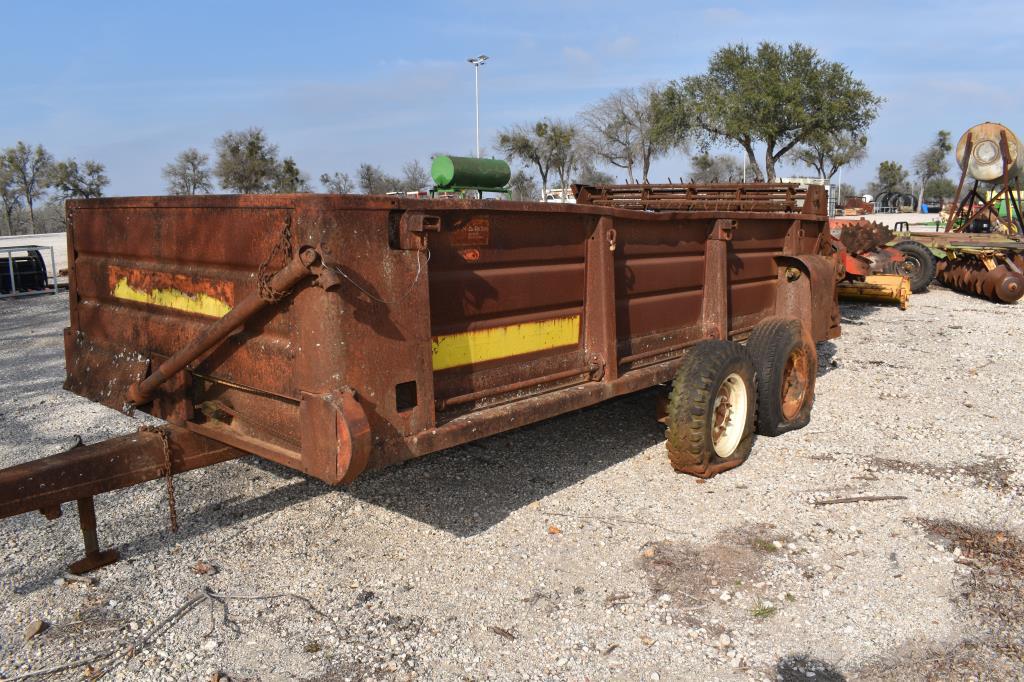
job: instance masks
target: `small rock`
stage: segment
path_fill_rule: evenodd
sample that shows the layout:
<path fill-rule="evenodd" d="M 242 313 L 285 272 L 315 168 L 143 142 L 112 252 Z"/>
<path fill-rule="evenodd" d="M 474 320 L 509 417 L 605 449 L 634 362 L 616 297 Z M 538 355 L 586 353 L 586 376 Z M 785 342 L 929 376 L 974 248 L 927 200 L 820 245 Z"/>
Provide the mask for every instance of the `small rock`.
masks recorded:
<path fill-rule="evenodd" d="M 203 575 L 213 575 L 218 572 L 218 568 L 210 563 L 200 560 L 193 566 L 193 570 L 196 574 Z"/>
<path fill-rule="evenodd" d="M 717 642 L 719 647 L 724 648 L 729 646 L 732 642 L 732 641 L 729 635 L 723 632 L 719 637 Z"/>
<path fill-rule="evenodd" d="M 723 591 L 720 596 L 719 599 L 724 602 L 728 602 L 732 597 L 729 592 L 725 591 Z"/>
<path fill-rule="evenodd" d="M 40 634 L 49 628 L 49 624 L 41 619 L 36 619 L 31 622 L 26 629 L 24 635 L 24 640 L 28 641 Z"/>

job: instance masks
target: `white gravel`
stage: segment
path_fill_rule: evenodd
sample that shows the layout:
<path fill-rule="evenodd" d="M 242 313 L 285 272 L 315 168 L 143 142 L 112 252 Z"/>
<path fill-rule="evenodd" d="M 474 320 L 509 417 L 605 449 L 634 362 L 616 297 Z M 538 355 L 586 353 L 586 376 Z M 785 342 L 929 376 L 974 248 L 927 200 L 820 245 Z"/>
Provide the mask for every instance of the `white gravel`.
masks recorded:
<path fill-rule="evenodd" d="M 180 533 L 170 535 L 162 481 L 97 497 L 102 540 L 120 548 L 124 560 L 95 573 L 94 586 L 61 580 L 62 567 L 81 553 L 74 510 L 52 523 L 35 514 L 0 522 L 0 677 L 12 677 L 108 649 L 123 652 L 202 588 L 233 595 L 296 595 L 303 598 L 203 600 L 125 660 L 96 664 L 114 679 L 237 680 L 487 679 L 776 680 L 1020 678 L 1024 673 L 1020 658 L 1022 487 L 1019 459 L 1024 403 L 1018 382 L 1024 371 L 1024 306 L 1001 306 L 934 286 L 902 312 L 893 307 L 844 306 L 844 336 L 821 346 L 818 397 L 811 426 L 776 439 L 760 438 L 747 464 L 705 483 L 671 472 L 651 391 L 366 476 L 347 489 L 335 489 L 251 457 L 176 477 Z M 66 295 L 0 304 L 0 467 L 61 451 L 80 433 L 87 443 L 135 429 L 139 422 L 61 391 Z M 907 500 L 814 506 L 814 500 L 858 495 L 904 495 Z M 26 643 L 23 633 L 38 618 L 51 626 Z M 997 548 L 995 556 L 971 550 L 975 539 Z M 46 679 L 83 679 L 81 667 Z"/>

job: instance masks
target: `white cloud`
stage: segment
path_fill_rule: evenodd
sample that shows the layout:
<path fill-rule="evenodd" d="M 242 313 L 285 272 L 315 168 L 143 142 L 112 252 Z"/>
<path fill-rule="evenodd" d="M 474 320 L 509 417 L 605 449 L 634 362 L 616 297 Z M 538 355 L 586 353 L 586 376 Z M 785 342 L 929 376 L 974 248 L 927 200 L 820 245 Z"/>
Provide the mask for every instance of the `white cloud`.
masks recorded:
<path fill-rule="evenodd" d="M 703 10 L 703 15 L 706 20 L 715 23 L 722 23 L 745 22 L 748 20 L 748 15 L 738 9 L 729 7 L 711 7 Z"/>
<path fill-rule="evenodd" d="M 609 51 L 618 54 L 622 54 L 630 52 L 634 49 L 638 41 L 633 35 L 623 35 L 612 41 L 609 46 Z"/>
<path fill-rule="evenodd" d="M 563 56 L 570 62 L 579 65 L 588 65 L 593 62 L 593 58 L 591 54 L 585 50 L 575 47 L 564 47 L 562 50 Z"/>

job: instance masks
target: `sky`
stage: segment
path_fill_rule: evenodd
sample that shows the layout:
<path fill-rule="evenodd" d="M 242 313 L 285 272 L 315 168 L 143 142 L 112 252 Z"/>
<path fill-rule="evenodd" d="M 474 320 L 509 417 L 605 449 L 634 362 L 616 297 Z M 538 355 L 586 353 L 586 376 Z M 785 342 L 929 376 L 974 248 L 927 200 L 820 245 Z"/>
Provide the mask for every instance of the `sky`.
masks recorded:
<path fill-rule="evenodd" d="M 1020 46 L 1024 37 L 1024 2 L 769 3 L 611 2 L 546 1 L 413 3 L 273 2 L 59 2 L 6 0 L 3 15 L 7 26 L 0 48 L 4 77 L 0 92 L 0 148 L 22 140 L 45 145 L 55 156 L 105 163 L 112 195 L 163 194 L 162 167 L 188 146 L 211 153 L 214 139 L 225 131 L 258 126 L 314 180 L 323 172 L 354 172 L 361 162 L 375 163 L 396 176 L 404 163 L 417 158 L 427 167 L 433 153 L 472 154 L 474 145 L 474 72 L 466 58 L 483 53 L 491 57 L 480 73 L 481 144 L 488 149 L 500 128 L 549 116 L 568 118 L 617 89 L 701 73 L 715 49 L 731 43 L 804 42 L 847 68 L 885 101 L 869 134 L 868 159 L 841 178 L 860 187 L 872 179 L 880 160 L 895 160 L 905 165 L 944 128 L 957 139 L 971 124 L 997 120 L 1024 134 L 1024 82 Z M 677 152 L 654 163 L 653 182 L 687 175 L 689 159 Z"/>

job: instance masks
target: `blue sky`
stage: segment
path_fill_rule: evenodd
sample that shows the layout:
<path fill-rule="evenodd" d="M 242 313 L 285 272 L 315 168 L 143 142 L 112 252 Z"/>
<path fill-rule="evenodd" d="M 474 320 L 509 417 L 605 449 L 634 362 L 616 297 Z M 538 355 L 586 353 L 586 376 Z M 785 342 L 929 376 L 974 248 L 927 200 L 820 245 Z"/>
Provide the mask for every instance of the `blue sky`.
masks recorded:
<path fill-rule="evenodd" d="M 364 160 L 398 174 L 403 163 L 415 158 L 427 165 L 432 152 L 471 153 L 474 137 L 472 68 L 465 58 L 484 52 L 492 57 L 481 71 L 481 142 L 487 147 L 500 127 L 545 116 L 568 117 L 617 88 L 699 73 L 713 50 L 730 42 L 803 41 L 830 59 L 841 61 L 886 101 L 869 137 L 869 159 L 842 178 L 863 186 L 883 159 L 908 162 L 943 127 L 957 137 L 973 123 L 995 119 L 1024 134 L 1022 58 L 1024 4 L 1001 2 L 810 3 L 534 2 L 361 3 L 295 2 L 5 2 L 4 21 L 9 27 L 0 46 L 5 81 L 0 91 L 0 147 L 22 140 L 46 145 L 56 156 L 99 160 L 107 165 L 111 194 L 162 194 L 161 167 L 187 146 L 210 152 L 214 138 L 226 130 L 259 126 L 314 179 L 327 170 L 352 172 Z M 690 164 L 678 153 L 657 162 L 652 180 L 685 175 Z M 956 49 L 977 34 L 979 44 Z"/>

